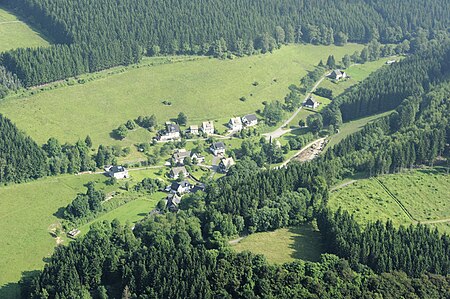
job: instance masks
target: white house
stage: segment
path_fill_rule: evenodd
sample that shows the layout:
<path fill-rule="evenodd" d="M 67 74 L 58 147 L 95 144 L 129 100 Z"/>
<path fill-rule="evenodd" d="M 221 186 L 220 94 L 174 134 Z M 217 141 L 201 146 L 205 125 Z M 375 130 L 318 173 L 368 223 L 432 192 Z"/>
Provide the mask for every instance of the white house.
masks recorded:
<path fill-rule="evenodd" d="M 189 193 L 192 187 L 192 185 L 186 180 L 184 180 L 180 182 L 173 182 L 171 185 L 171 192 L 174 193 L 180 194 Z"/>
<path fill-rule="evenodd" d="M 170 173 L 170 177 L 174 179 L 178 179 L 182 174 L 185 177 L 189 176 L 189 174 L 185 167 L 183 166 L 179 167 L 175 167 L 171 169 Z"/>
<path fill-rule="evenodd" d="M 105 168 L 106 174 L 111 177 L 113 177 L 117 179 L 120 179 L 129 178 L 129 174 L 127 169 L 122 166 L 110 166 Z"/>
<path fill-rule="evenodd" d="M 226 148 L 224 143 L 222 142 L 216 142 L 212 144 L 210 148 L 211 152 L 216 156 L 225 154 L 225 152 Z"/>
<path fill-rule="evenodd" d="M 319 107 L 320 103 L 314 100 L 312 96 L 310 96 L 303 104 L 304 107 L 312 109 L 317 109 Z"/>
<path fill-rule="evenodd" d="M 178 125 L 168 122 L 166 122 L 166 129 L 160 133 L 159 140 L 161 141 L 165 141 L 176 140 L 181 138 L 180 129 Z"/>
<path fill-rule="evenodd" d="M 191 125 L 189 128 L 189 133 L 194 135 L 198 135 L 199 133 L 199 129 L 198 125 Z"/>
<path fill-rule="evenodd" d="M 205 121 L 207 122 L 203 122 L 201 128 L 202 132 L 206 134 L 214 134 L 214 123 L 211 121 Z"/>
<path fill-rule="evenodd" d="M 231 157 L 229 158 L 223 158 L 219 164 L 219 170 L 224 173 L 228 172 L 229 168 L 234 165 L 235 165 L 235 162 L 233 158 Z"/>
<path fill-rule="evenodd" d="M 172 156 L 172 158 L 175 164 L 178 164 L 183 165 L 184 163 L 184 159 L 190 157 L 191 155 L 191 151 L 188 151 L 184 149 L 178 149 Z"/>
<path fill-rule="evenodd" d="M 198 163 L 203 163 L 205 161 L 205 157 L 198 153 L 193 152 L 192 154 L 191 152 L 191 159 L 192 161 L 196 161 Z"/>
<path fill-rule="evenodd" d="M 339 80 L 347 78 L 347 74 L 343 71 L 337 69 L 332 72 L 331 73 L 329 76 L 330 78 L 335 80 Z"/>
<path fill-rule="evenodd" d="M 242 123 L 247 127 L 249 127 L 257 125 L 258 121 L 256 115 L 254 114 L 250 114 L 248 115 L 244 115 L 246 116 L 242 117 Z"/>
<path fill-rule="evenodd" d="M 236 118 L 231 118 L 229 122 L 228 123 L 228 127 L 233 131 L 237 132 L 242 130 L 243 129 L 243 125 L 240 117 L 234 117 Z"/>

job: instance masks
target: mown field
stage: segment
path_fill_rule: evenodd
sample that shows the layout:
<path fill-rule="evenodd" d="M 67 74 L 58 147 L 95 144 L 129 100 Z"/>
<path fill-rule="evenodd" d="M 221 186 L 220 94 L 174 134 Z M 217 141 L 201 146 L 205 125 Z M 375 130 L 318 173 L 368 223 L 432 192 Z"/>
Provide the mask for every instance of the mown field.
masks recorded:
<path fill-rule="evenodd" d="M 17 298 L 18 287 L 16 283 L 20 278 L 23 272 L 41 269 L 44 264 L 44 259 L 51 255 L 56 244 L 56 240 L 50 234 L 49 230 L 52 224 L 60 223 L 61 219 L 55 214 L 72 201 L 77 193 L 86 191 L 84 184 L 90 181 L 97 181 L 97 187 L 109 192 L 116 190 L 125 182 L 120 181 L 114 186 L 105 186 L 106 177 L 100 174 L 94 175 L 67 175 L 56 177 L 51 177 L 23 184 L 0 187 L 0 270 L 0 298 Z M 87 232 L 90 225 L 96 221 L 119 219 L 120 221 L 133 223 L 145 217 L 156 205 L 160 199 L 164 198 L 164 194 L 157 193 L 150 196 L 146 196 L 130 202 L 99 217 L 81 228 L 83 234 Z M 131 171 L 130 183 L 134 184 L 146 177 L 157 177 L 157 169 Z M 63 245 L 69 240 L 62 235 Z"/>
<path fill-rule="evenodd" d="M 324 247 L 324 241 L 319 231 L 313 229 L 312 225 L 305 225 L 303 226 L 279 229 L 271 232 L 257 233 L 250 235 L 232 247 L 239 252 L 246 251 L 250 251 L 256 254 L 263 254 L 269 262 L 280 264 L 287 262 L 291 262 L 297 259 L 301 259 L 309 261 L 319 261 L 321 254 L 325 252 Z"/>
<path fill-rule="evenodd" d="M 345 210 L 347 210 L 354 215 L 356 220 L 362 224 L 372 221 L 391 219 L 395 225 L 416 223 L 419 222 L 433 225 L 437 227 L 443 232 L 449 232 L 450 214 L 450 176 L 445 173 L 442 169 L 437 168 L 435 169 L 426 169 L 404 172 L 406 173 L 381 176 L 378 178 L 358 180 L 354 183 L 333 192 L 329 204 L 331 208 L 336 209 L 340 207 Z M 411 219 L 395 200 L 396 197 L 414 219 Z M 382 187 L 382 183 L 391 193 L 391 194 Z"/>
<path fill-rule="evenodd" d="M 11 13 L 0 7 L 0 52 L 1 52 L 17 48 L 45 46 L 49 44 L 44 38 L 41 34 L 35 31 Z"/>
<path fill-rule="evenodd" d="M 282 100 L 287 93 L 289 84 L 298 84 L 300 79 L 322 59 L 326 59 L 331 53 L 339 60 L 344 54 L 363 49 L 363 45 L 350 44 L 343 47 L 329 46 L 296 45 L 286 46 L 271 54 L 259 55 L 231 60 L 222 60 L 203 58 L 198 60 L 129 69 L 124 72 L 81 84 L 77 84 L 43 92 L 20 99 L 15 98 L 7 99 L 0 104 L 0 112 L 14 121 L 19 127 L 41 144 L 52 136 L 60 140 L 73 142 L 89 134 L 95 144 L 110 144 L 119 143 L 124 146 L 133 144 L 136 140 L 150 135 L 137 132 L 121 142 L 114 141 L 110 136 L 110 132 L 125 121 L 143 115 L 155 114 L 161 123 L 177 116 L 181 110 L 187 114 L 189 123 L 196 124 L 204 120 L 217 120 L 218 126 L 229 117 L 252 112 L 263 108 L 262 101 Z M 169 106 L 163 104 L 164 99 L 173 104 Z M 240 97 L 246 97 L 246 101 L 240 101 Z M 152 58 L 144 61 L 147 65 Z"/>

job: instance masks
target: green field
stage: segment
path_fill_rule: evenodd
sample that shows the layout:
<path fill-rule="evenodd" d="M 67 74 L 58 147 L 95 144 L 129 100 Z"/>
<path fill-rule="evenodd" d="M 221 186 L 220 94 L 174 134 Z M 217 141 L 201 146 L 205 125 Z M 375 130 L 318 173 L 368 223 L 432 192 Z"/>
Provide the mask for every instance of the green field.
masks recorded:
<path fill-rule="evenodd" d="M 250 251 L 256 254 L 263 254 L 269 262 L 281 264 L 287 262 L 291 262 L 297 259 L 301 259 L 309 261 L 319 261 L 321 254 L 325 252 L 324 247 L 324 241 L 322 238 L 321 234 L 310 225 L 305 225 L 300 227 L 285 228 L 276 230 L 271 232 L 257 233 L 248 236 L 232 247 L 239 252 L 246 251 Z"/>
<path fill-rule="evenodd" d="M 381 176 L 375 179 L 363 179 L 333 192 L 329 204 L 332 209 L 341 208 L 348 211 L 354 215 L 357 221 L 364 225 L 367 221 L 385 220 L 390 219 L 397 225 L 414 223 L 419 222 L 431 224 L 437 227 L 443 231 L 449 231 L 450 213 L 450 176 L 446 174 L 438 169 L 421 169 L 423 170 L 409 171 L 401 174 L 397 174 Z M 411 215 L 413 219 L 409 218 L 391 194 L 394 195 Z M 382 183 L 391 193 L 390 195 L 381 185 Z"/>
<path fill-rule="evenodd" d="M 5 10 L 0 7 L 0 52 L 18 48 L 45 46 L 49 43 L 38 33 L 32 29 L 26 24 L 19 20 L 17 17 Z"/>
<path fill-rule="evenodd" d="M 73 142 L 89 134 L 95 144 L 112 144 L 117 143 L 128 146 L 151 136 L 146 132 L 137 132 L 120 143 L 110 138 L 110 132 L 119 125 L 129 119 L 133 119 L 140 115 L 156 114 L 160 123 L 175 117 L 182 111 L 186 113 L 190 123 L 197 123 L 206 119 L 217 120 L 219 124 L 234 115 L 240 115 L 262 109 L 262 101 L 282 100 L 287 93 L 289 84 L 298 84 L 300 79 L 317 64 L 320 59 L 325 59 L 332 53 L 338 60 L 345 54 L 361 49 L 363 45 L 349 44 L 344 47 L 328 46 L 297 45 L 285 46 L 272 54 L 258 55 L 231 60 L 222 60 L 203 58 L 191 61 L 135 68 L 97 80 L 42 92 L 23 98 L 10 98 L 0 103 L 0 112 L 14 121 L 18 126 L 38 142 L 43 143 L 52 135 L 60 140 Z M 162 105 L 163 100 L 172 101 L 172 106 Z M 248 99 L 244 103 L 238 99 L 243 95 Z M 148 65 L 153 58 L 143 60 Z M 260 83 L 254 86 L 254 82 Z"/>
<path fill-rule="evenodd" d="M 44 259 L 51 255 L 56 244 L 56 239 L 51 236 L 49 232 L 50 226 L 61 221 L 55 214 L 72 201 L 76 194 L 86 190 L 83 185 L 90 181 L 97 181 L 97 187 L 109 192 L 119 189 L 117 188 L 125 182 L 121 181 L 115 186 L 107 186 L 103 183 L 108 179 L 104 175 L 66 175 L 42 179 L 29 183 L 0 187 L 0 241 L 0 276 L 0 298 L 12 298 L 17 297 L 17 282 L 20 278 L 22 272 L 40 269 L 44 266 Z M 111 221 L 116 218 L 123 222 L 135 222 L 143 218 L 155 207 L 159 200 L 165 197 L 161 192 L 152 195 L 139 198 L 102 215 L 95 220 L 81 227 L 82 233 L 86 233 L 93 222 L 107 220 Z M 134 184 L 146 177 L 156 177 L 159 170 L 154 169 L 131 171 L 130 183 Z M 69 241 L 62 236 L 63 245 Z"/>
<path fill-rule="evenodd" d="M 348 136 L 361 130 L 362 130 L 365 125 L 378 119 L 385 116 L 389 115 L 393 111 L 389 111 L 384 113 L 374 115 L 362 118 L 345 123 L 340 126 L 339 132 L 331 136 L 327 145 L 326 148 L 327 149 L 332 147 L 340 142 Z"/>
<path fill-rule="evenodd" d="M 43 268 L 44 263 L 43 259 L 51 255 L 56 244 L 55 239 L 49 234 L 49 226 L 60 221 L 54 214 L 61 208 L 71 202 L 77 193 L 85 191 L 84 184 L 90 181 L 104 181 L 104 177 L 100 175 L 84 175 L 80 176 L 66 175 L 58 177 L 52 177 L 18 185 L 13 185 L 0 188 L 0 241 L 0 270 L 0 298 L 9 298 L 14 297 L 14 293 L 17 289 L 13 283 L 18 281 L 23 271 L 29 271 Z M 8 283 L 13 285 L 4 287 Z"/>

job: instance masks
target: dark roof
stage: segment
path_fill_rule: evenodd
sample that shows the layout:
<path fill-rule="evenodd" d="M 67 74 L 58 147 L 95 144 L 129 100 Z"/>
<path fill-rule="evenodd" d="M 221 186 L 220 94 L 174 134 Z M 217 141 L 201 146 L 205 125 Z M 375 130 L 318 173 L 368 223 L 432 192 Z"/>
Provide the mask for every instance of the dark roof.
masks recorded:
<path fill-rule="evenodd" d="M 204 184 L 197 184 L 199 185 L 195 185 L 192 189 L 192 192 L 195 193 L 199 191 L 205 191 L 206 188 Z"/>
<path fill-rule="evenodd" d="M 180 182 L 173 182 L 171 185 L 171 189 L 174 190 L 178 190 L 179 187 L 185 188 L 190 186 L 190 183 L 188 181 L 184 180 Z"/>
<path fill-rule="evenodd" d="M 305 105 L 315 105 L 315 103 L 318 103 L 311 97 L 310 97 L 305 101 Z"/>
<path fill-rule="evenodd" d="M 175 133 L 180 132 L 180 129 L 178 125 L 174 124 L 167 124 L 167 127 L 166 128 L 168 133 Z"/>
<path fill-rule="evenodd" d="M 212 147 L 215 149 L 221 150 L 219 149 L 225 149 L 225 144 L 222 142 L 215 142 L 217 143 L 213 143 Z"/>
<path fill-rule="evenodd" d="M 250 122 L 258 120 L 257 119 L 257 118 L 255 114 L 248 114 L 250 115 L 245 115 L 244 118 L 248 121 Z"/>
<path fill-rule="evenodd" d="M 126 171 L 126 169 L 122 166 L 112 166 L 109 170 L 109 172 L 114 173 L 118 173 Z"/>

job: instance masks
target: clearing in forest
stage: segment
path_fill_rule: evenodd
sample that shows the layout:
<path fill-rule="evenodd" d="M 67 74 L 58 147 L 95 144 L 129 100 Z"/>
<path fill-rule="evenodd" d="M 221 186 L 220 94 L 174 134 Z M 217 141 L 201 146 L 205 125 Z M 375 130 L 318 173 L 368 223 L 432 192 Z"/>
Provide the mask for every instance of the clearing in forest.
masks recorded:
<path fill-rule="evenodd" d="M 263 101 L 283 100 L 289 90 L 289 85 L 298 83 L 307 71 L 313 70 L 320 60 L 326 60 L 331 53 L 338 61 L 345 55 L 362 49 L 363 45 L 349 44 L 343 47 L 333 46 L 294 45 L 285 46 L 271 54 L 258 55 L 230 60 L 221 60 L 202 57 L 194 61 L 187 61 L 149 66 L 143 66 L 158 58 L 147 58 L 137 67 L 130 67 L 125 71 L 99 79 L 46 91 L 22 98 L 13 97 L 0 102 L 0 111 L 39 143 L 44 143 L 50 137 L 55 137 L 62 142 L 73 142 L 89 134 L 95 144 L 130 146 L 135 143 L 148 140 L 151 135 L 143 129 L 133 132 L 123 141 L 114 141 L 110 135 L 111 131 L 129 119 L 134 119 L 141 115 L 156 115 L 160 124 L 175 117 L 182 111 L 187 115 L 189 124 L 198 124 L 205 120 L 215 120 L 217 128 L 234 116 L 241 116 L 263 108 Z M 163 101 L 171 102 L 166 106 Z M 245 102 L 239 99 L 245 97 Z"/>
<path fill-rule="evenodd" d="M 329 204 L 331 208 L 336 209 L 340 207 L 354 215 L 356 220 L 363 225 L 369 221 L 373 221 L 380 220 L 385 221 L 390 218 L 396 225 L 416 223 L 418 222 L 428 224 L 439 227 L 443 231 L 448 231 L 450 220 L 450 206 L 449 202 L 450 196 L 450 177 L 441 168 L 426 168 L 421 170 L 409 171 L 404 173 L 381 176 L 377 178 L 359 180 L 354 183 L 333 192 Z"/>
<path fill-rule="evenodd" d="M 321 254 L 325 253 L 325 247 L 323 238 L 319 231 L 313 229 L 312 225 L 303 225 L 303 226 L 279 229 L 271 232 L 255 233 L 244 238 L 233 247 L 237 252 L 250 251 L 256 254 L 263 254 L 269 262 L 281 264 L 281 263 L 290 262 L 299 259 L 310 261 L 319 261 Z"/>
<path fill-rule="evenodd" d="M 26 24 L 20 20 L 15 16 L 6 10 L 0 7 L 0 52 L 18 48 L 45 46 L 50 44 L 45 40 L 41 34 L 37 32 L 32 29 Z"/>

